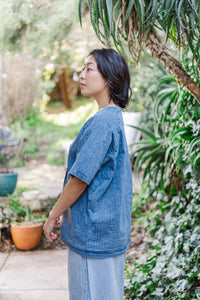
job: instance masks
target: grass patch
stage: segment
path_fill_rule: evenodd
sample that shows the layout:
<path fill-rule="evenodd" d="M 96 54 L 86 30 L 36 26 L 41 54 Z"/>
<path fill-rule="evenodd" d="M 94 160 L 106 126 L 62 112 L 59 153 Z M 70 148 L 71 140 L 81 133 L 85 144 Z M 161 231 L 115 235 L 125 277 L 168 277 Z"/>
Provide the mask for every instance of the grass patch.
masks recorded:
<path fill-rule="evenodd" d="M 50 104 L 41 112 L 35 109 L 29 111 L 27 118 L 23 117 L 13 122 L 11 128 L 23 142 L 18 161 L 17 163 L 14 158 L 10 163 L 12 165 L 21 166 L 23 161 L 25 162 L 32 159 L 41 160 L 58 165 L 64 164 L 64 151 L 61 146 L 62 140 L 72 140 L 76 137 L 86 120 L 97 111 L 97 107 L 95 101 L 90 100 L 83 98 L 77 98 L 72 102 L 72 106 L 70 109 L 66 109 L 62 104 Z"/>

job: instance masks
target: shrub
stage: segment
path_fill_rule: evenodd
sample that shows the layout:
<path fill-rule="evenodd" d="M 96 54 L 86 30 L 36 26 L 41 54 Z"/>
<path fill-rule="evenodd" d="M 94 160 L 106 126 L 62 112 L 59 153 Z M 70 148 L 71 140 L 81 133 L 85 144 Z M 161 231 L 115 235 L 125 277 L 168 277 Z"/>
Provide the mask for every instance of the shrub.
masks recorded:
<path fill-rule="evenodd" d="M 38 82 L 37 65 L 35 61 L 27 55 L 19 54 L 12 55 L 8 52 L 4 57 L 5 68 L 4 81 L 4 116 L 7 122 L 12 118 L 19 118 L 22 116 L 26 116 L 27 112 L 32 108 L 35 95 L 36 95 Z M 2 72 L 1 67 L 0 72 Z"/>
<path fill-rule="evenodd" d="M 160 82 L 157 100 L 154 105 L 154 132 L 150 132 L 143 128 L 140 129 L 147 138 L 139 144 L 137 150 L 138 154 L 135 165 L 136 171 L 145 163 L 144 175 L 143 176 L 147 185 L 146 194 L 146 201 L 153 200 L 153 204 L 155 213 L 151 218 L 146 217 L 146 229 L 152 240 L 151 245 L 151 249 L 135 263 L 129 279 L 126 284 L 126 294 L 129 299 L 164 299 L 168 300 L 183 299 L 200 299 L 200 263 L 199 259 L 200 241 L 200 107 L 192 96 L 183 89 L 178 87 L 174 79 L 166 78 Z"/>

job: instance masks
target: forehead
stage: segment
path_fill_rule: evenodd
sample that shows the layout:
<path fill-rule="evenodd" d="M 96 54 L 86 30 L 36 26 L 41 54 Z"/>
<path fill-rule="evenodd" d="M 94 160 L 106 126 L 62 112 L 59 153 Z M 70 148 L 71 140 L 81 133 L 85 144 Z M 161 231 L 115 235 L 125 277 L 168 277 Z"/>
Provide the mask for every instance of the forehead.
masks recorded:
<path fill-rule="evenodd" d="M 91 55 L 86 59 L 85 63 L 86 64 L 84 65 L 89 64 L 96 66 L 97 64 L 95 57 L 92 55 Z"/>

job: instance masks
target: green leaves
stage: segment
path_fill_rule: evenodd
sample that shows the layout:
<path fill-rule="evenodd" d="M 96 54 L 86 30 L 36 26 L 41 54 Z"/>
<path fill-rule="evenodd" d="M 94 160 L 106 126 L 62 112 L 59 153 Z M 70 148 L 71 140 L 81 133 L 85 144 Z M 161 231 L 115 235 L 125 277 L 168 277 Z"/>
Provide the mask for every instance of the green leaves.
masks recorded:
<path fill-rule="evenodd" d="M 112 19 L 113 5 L 113 1 L 111 0 L 106 0 L 106 4 L 107 10 L 108 20 L 107 20 L 109 23 L 109 30 L 110 28 L 109 34 L 111 34 L 112 24 Z"/>
<path fill-rule="evenodd" d="M 135 1 L 137 0 L 130 0 L 128 4 L 128 7 L 124 18 L 122 26 L 124 26 L 128 20 L 129 16 L 130 18 L 131 11 L 132 11 L 135 4 Z"/>
<path fill-rule="evenodd" d="M 170 262 L 169 266 L 168 264 L 168 268 L 167 277 L 170 279 L 174 279 L 179 277 L 182 273 L 182 269 L 177 268 L 176 266 L 177 265 L 172 262 Z"/>
<path fill-rule="evenodd" d="M 82 27 L 82 7 L 84 0 L 79 0 L 79 5 L 78 9 L 79 15 L 79 19 L 81 27 Z"/>
<path fill-rule="evenodd" d="M 64 0 L 52 0 L 34 1 L 12 0 L 0 0 L 0 17 L 1 21 L 0 26 L 0 50 L 1 52 L 21 50 L 22 48 L 26 48 L 26 51 L 30 54 L 41 56 L 41 51 L 46 52 L 51 47 L 51 55 L 56 47 L 56 53 L 58 50 L 55 45 L 59 44 L 64 40 L 66 40 L 66 36 L 73 22 L 78 21 L 77 5 L 78 7 L 78 0 L 75 0 L 71 2 Z M 81 15 L 80 9 L 83 1 L 79 1 L 79 14 Z M 66 59 L 66 53 L 65 55 L 65 61 Z"/>
<path fill-rule="evenodd" d="M 155 142 L 157 141 L 157 137 L 151 132 L 150 131 L 143 128 L 131 125 L 128 125 L 131 127 L 135 129 L 140 131 L 145 134 L 146 137 L 149 137 L 147 138 Z"/>
<path fill-rule="evenodd" d="M 156 30 L 158 28 L 162 29 L 166 35 L 166 39 L 170 39 L 174 41 L 174 43 L 181 47 L 185 42 L 189 46 L 198 64 L 200 63 L 199 52 L 200 20 L 200 5 L 199 1 L 189 0 L 172 1 L 166 0 L 132 0 L 128 1 L 122 0 L 89 0 L 87 1 L 90 11 L 91 21 L 95 31 L 99 39 L 104 38 L 104 42 L 110 43 L 109 39 L 112 37 L 114 44 L 121 47 L 124 41 L 128 41 L 126 52 L 132 42 L 136 52 L 139 52 L 142 46 L 142 42 L 145 41 L 148 32 L 152 29 Z M 79 0 L 79 18 L 81 23 L 81 8 L 83 4 L 84 0 Z M 131 50 L 132 54 L 134 55 L 133 50 Z"/>
<path fill-rule="evenodd" d="M 150 207 L 154 207 L 154 213 L 150 210 L 146 212 L 147 216 L 145 221 L 143 221 L 152 239 L 151 250 L 148 252 L 137 261 L 128 285 L 131 289 L 127 287 L 126 293 L 132 297 L 131 299 L 166 299 L 170 300 L 179 299 L 186 299 L 184 300 L 196 299 L 197 288 L 199 280 L 200 266 L 199 256 L 200 244 L 200 120 L 199 106 L 194 105 L 193 98 L 188 93 L 178 86 L 174 79 L 168 77 L 162 79 L 158 85 L 158 95 L 153 107 L 154 115 L 154 126 L 152 132 L 145 128 L 136 128 L 142 132 L 143 138 L 136 146 L 137 158 L 135 162 L 134 168 L 136 172 L 143 168 L 144 185 L 148 185 L 142 196 L 141 204 L 148 202 Z M 140 271 L 144 272 L 139 277 L 137 275 Z"/>

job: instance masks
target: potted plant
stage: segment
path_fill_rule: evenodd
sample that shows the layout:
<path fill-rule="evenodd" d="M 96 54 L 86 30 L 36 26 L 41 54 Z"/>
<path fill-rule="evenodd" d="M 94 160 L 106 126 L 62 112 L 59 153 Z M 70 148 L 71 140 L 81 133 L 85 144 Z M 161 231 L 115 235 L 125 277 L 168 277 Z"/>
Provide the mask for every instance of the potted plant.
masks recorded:
<path fill-rule="evenodd" d="M 21 250 L 30 250 L 36 248 L 39 244 L 41 240 L 42 236 L 43 223 L 45 222 L 46 218 L 43 216 L 41 217 L 33 214 L 33 210 L 26 206 L 21 204 L 16 198 L 17 197 L 12 197 L 8 205 L 0 205 L 0 217 L 1 221 L 5 224 L 9 224 L 11 229 L 11 233 L 12 239 L 16 247 Z"/>

